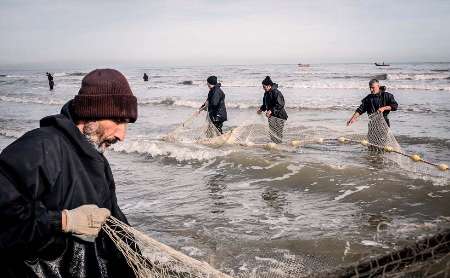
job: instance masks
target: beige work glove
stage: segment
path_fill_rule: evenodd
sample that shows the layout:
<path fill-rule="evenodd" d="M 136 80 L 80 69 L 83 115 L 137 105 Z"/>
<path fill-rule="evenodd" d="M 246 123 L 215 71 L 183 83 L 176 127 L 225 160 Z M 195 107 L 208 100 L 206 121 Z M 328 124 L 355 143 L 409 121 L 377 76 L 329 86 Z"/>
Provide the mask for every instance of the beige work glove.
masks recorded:
<path fill-rule="evenodd" d="M 67 233 L 71 233 L 75 236 L 83 240 L 93 242 L 98 235 L 102 225 L 106 222 L 106 220 L 110 215 L 110 211 L 105 208 L 100 208 L 96 205 L 83 205 L 71 210 L 63 210 L 63 212 L 66 216 L 66 222 L 65 229 L 62 230 Z"/>

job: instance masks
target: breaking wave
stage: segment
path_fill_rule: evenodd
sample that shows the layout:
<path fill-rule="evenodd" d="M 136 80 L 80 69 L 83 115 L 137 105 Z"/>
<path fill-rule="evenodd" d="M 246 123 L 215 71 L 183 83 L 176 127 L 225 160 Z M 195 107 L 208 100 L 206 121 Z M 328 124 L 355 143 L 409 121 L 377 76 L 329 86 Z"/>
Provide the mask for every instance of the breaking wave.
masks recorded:
<path fill-rule="evenodd" d="M 0 96 L 0 101 L 6 102 L 23 103 L 33 103 L 38 104 L 57 105 L 61 105 L 65 104 L 65 101 L 52 99 L 29 98 L 22 97 L 14 97 L 4 96 Z"/>
<path fill-rule="evenodd" d="M 113 151 L 127 153 L 135 153 L 149 155 L 152 157 L 163 157 L 176 160 L 178 162 L 182 162 L 197 161 L 202 162 L 229 155 L 234 151 L 232 150 L 220 150 L 198 145 L 186 145 L 174 144 L 161 141 L 131 140 L 111 146 Z"/>

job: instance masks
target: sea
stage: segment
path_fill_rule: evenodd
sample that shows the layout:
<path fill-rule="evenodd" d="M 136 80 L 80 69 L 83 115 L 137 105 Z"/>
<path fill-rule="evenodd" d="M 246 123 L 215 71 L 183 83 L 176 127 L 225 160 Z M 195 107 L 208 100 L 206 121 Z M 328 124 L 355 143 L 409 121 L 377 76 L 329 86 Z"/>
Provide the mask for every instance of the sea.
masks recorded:
<path fill-rule="evenodd" d="M 369 92 L 369 80 L 376 77 L 399 102 L 398 110 L 390 113 L 391 130 L 403 151 L 408 154 L 419 154 L 423 159 L 438 164 L 450 164 L 450 63 L 408 63 L 379 67 L 369 63 L 358 64 L 312 64 L 308 67 L 300 67 L 296 64 L 268 65 L 167 66 L 147 65 L 108 65 L 121 71 L 127 78 L 138 101 L 138 121 L 129 125 L 126 140 L 113 146 L 106 152 L 116 181 L 118 202 L 133 227 L 162 242 L 195 258 L 206 261 L 218 269 L 231 273 L 250 272 L 263 266 L 269 261 L 283 262 L 287 258 L 296 258 L 295 266 L 303 275 L 355 262 L 364 257 L 386 253 L 450 226 L 450 175 L 424 163 L 386 161 L 383 154 L 374 154 L 362 146 L 353 144 L 303 147 L 290 151 L 229 145 L 220 147 L 193 143 L 168 142 L 162 139 L 192 115 L 207 98 L 206 77 L 217 75 L 225 94 L 229 120 L 224 123 L 224 130 L 229 131 L 256 117 L 256 111 L 262 103 L 263 91 L 261 82 L 268 74 L 283 93 L 288 116 L 287 125 L 300 133 L 309 129 L 324 129 L 343 134 L 367 134 L 368 116 L 363 114 L 351 128 L 345 123 Z M 0 150 L 4 148 L 26 132 L 39 127 L 40 118 L 58 113 L 63 105 L 77 94 L 83 77 L 95 67 L 43 66 L 0 67 Z M 54 73 L 55 89 L 49 92 L 46 72 Z M 143 73 L 148 73 L 149 82 L 142 80 Z"/>

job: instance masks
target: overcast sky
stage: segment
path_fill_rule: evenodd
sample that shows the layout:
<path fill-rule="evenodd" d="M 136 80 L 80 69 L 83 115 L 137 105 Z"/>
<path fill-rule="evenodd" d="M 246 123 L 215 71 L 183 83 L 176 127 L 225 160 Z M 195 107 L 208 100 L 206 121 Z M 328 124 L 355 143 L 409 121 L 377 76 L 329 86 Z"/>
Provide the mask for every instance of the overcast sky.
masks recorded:
<path fill-rule="evenodd" d="M 43 63 L 62 63 L 117 62 L 142 64 L 181 65 L 272 63 L 364 62 L 383 61 L 391 62 L 428 61 L 450 61 L 450 0 L 301 0 L 287 1 L 243 0 L 239 1 L 211 0 L 136 1 L 130 0 L 71 1 L 17 0 L 0 0 L 0 64 Z"/>

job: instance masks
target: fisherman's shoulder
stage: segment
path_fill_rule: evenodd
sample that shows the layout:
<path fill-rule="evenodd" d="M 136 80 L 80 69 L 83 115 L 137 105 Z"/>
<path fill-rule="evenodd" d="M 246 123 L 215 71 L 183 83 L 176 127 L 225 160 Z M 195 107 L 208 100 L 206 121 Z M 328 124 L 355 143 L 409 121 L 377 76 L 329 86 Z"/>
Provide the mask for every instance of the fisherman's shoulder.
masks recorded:
<path fill-rule="evenodd" d="M 373 94 L 369 94 L 365 96 L 362 100 L 362 102 L 365 102 L 370 100 L 373 96 Z"/>
<path fill-rule="evenodd" d="M 4 149 L 6 150 L 29 149 L 27 150 L 47 149 L 54 148 L 60 145 L 60 140 L 61 134 L 60 136 L 53 127 L 40 127 L 27 132 L 20 137 L 6 148 Z"/>
<path fill-rule="evenodd" d="M 385 92 L 383 93 L 385 97 L 393 98 L 395 96 L 393 94 L 388 92 Z"/>

